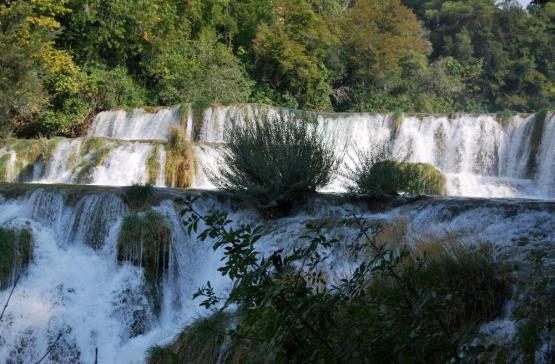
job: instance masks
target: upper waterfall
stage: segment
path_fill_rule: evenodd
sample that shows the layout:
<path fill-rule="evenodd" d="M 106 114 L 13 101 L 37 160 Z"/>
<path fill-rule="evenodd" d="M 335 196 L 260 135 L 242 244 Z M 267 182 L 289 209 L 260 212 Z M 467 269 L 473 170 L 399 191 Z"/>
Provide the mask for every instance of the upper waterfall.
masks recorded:
<path fill-rule="evenodd" d="M 534 140 L 535 117 L 517 115 L 501 122 L 493 115 L 407 115 L 399 118 L 386 114 L 362 113 L 309 113 L 317 122 L 324 135 L 332 139 L 344 161 L 344 167 L 348 167 L 360 152 L 387 151 L 389 158 L 401 161 L 430 163 L 446 174 L 448 181 L 447 191 L 449 195 L 484 197 L 530 197 L 549 198 L 555 196 L 555 114 L 550 114 L 545 121 L 541 138 Z M 211 143 L 224 143 L 227 131 L 256 117 L 263 107 L 265 112 L 276 113 L 278 109 L 254 105 L 240 105 L 236 106 L 214 107 L 205 111 L 199 141 Z M 342 191 L 344 183 L 340 177 L 324 190 L 330 191 Z M 538 160 L 537 167 L 533 167 L 532 160 Z M 206 151 L 201 157 L 207 157 Z"/>
<path fill-rule="evenodd" d="M 104 111 L 95 116 L 87 133 L 88 136 L 98 136 L 126 140 L 166 140 L 171 126 L 179 126 L 182 112 L 181 106 L 175 106 L 169 107 L 158 108 L 152 111 L 137 108 L 130 111 L 122 110 L 118 110 Z"/>
<path fill-rule="evenodd" d="M 555 198 L 555 113 L 548 114 L 545 120 L 536 121 L 535 115 L 517 115 L 500 121 L 495 115 L 470 115 L 464 114 L 442 115 L 399 115 L 368 113 L 326 113 L 306 112 L 324 134 L 335 143 L 338 155 L 343 159 L 343 169 L 349 168 L 360 152 L 386 151 L 387 158 L 401 161 L 431 163 L 447 176 L 447 193 L 454 196 Z M 228 130 L 260 117 L 262 113 L 277 114 L 284 109 L 264 105 L 248 104 L 209 107 L 204 110 L 185 104 L 180 106 L 128 111 L 118 110 L 101 112 L 94 118 L 85 139 L 38 141 L 41 153 L 30 156 L 28 140 L 16 148 L 13 141 L 0 142 L 0 180 L 14 182 L 66 183 L 120 185 L 149 182 L 160 186 L 166 186 L 168 181 L 163 174 L 172 172 L 165 167 L 173 162 L 165 157 L 168 146 L 167 139 L 173 128 L 181 128 L 186 139 L 194 143 L 192 150 L 196 166 L 192 180 L 192 188 L 214 188 L 207 176 L 216 171 Z M 345 190 L 345 181 L 338 176 L 324 191 L 340 192 Z"/>

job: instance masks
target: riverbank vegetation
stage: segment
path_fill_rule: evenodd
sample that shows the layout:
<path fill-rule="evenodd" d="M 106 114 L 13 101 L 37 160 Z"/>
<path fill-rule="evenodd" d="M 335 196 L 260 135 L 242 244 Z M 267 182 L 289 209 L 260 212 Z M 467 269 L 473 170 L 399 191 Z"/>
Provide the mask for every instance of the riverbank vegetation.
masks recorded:
<path fill-rule="evenodd" d="M 198 104 L 254 102 L 311 110 L 330 111 L 483 112 L 508 110 L 531 112 L 555 105 L 555 87 L 554 45 L 555 2 L 535 1 L 525 10 L 516 1 L 472 0 L 443 1 L 379 0 L 224 0 L 142 0 L 131 2 L 124 0 L 8 0 L 0 4 L 0 134 L 27 137 L 80 134 L 94 113 L 109 108 L 194 102 Z"/>
<path fill-rule="evenodd" d="M 506 301 L 511 297 L 511 280 L 509 266 L 496 260 L 490 246 L 476 244 L 471 245 L 439 241 L 410 246 L 394 242 L 379 243 L 374 237 L 376 232 L 361 217 L 346 218 L 341 224 L 356 231 L 352 249 L 357 251 L 357 263 L 343 276 L 333 278 L 326 275 L 326 263 L 335 241 L 327 236 L 323 225 L 308 224 L 304 235 L 290 249 L 286 248 L 265 255 L 256 248 L 262 232 L 250 226 L 234 227 L 225 214 L 215 212 L 206 216 L 199 215 L 194 208 L 194 200 L 186 200 L 184 213 L 189 231 L 196 232 L 196 227 L 205 224 L 207 230 L 199 231 L 199 237 L 203 240 L 209 236 L 214 239 L 214 250 L 223 250 L 224 258 L 220 271 L 235 283 L 228 296 L 221 298 L 209 284 L 200 288 L 195 296 L 202 299 L 200 305 L 213 310 L 207 317 L 196 320 L 167 347 L 156 347 L 150 351 L 150 363 L 175 362 L 269 363 L 302 362 L 334 363 L 433 362 L 472 362 L 490 354 L 478 335 L 480 325 L 502 315 Z"/>

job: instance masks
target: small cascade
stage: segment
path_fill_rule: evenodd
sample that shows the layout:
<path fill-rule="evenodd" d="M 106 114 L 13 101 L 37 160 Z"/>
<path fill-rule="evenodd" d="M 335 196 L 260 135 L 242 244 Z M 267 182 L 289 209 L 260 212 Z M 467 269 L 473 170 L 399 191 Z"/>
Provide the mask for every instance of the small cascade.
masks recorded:
<path fill-rule="evenodd" d="M 149 181 L 148 169 L 147 162 L 154 149 L 153 145 L 140 143 L 123 144 L 117 147 L 110 152 L 103 163 L 96 167 L 92 173 L 92 180 L 91 184 L 98 185 L 127 186 L 135 183 L 144 184 Z"/>
<path fill-rule="evenodd" d="M 29 199 L 30 217 L 35 220 L 48 224 L 54 225 L 60 221 L 62 217 L 64 205 L 64 198 L 58 191 L 39 188 L 33 191 Z"/>
<path fill-rule="evenodd" d="M 259 105 L 248 105 L 213 106 L 206 109 L 203 114 L 202 121 L 202 126 L 199 138 L 200 142 L 222 143 L 224 142 L 226 133 L 232 128 L 238 125 L 241 125 L 248 120 L 250 120 L 262 111 L 267 111 L 272 109 Z"/>
<path fill-rule="evenodd" d="M 17 160 L 17 156 L 16 152 L 7 148 L 0 148 L 0 177 L 3 181 L 8 182 L 17 182 L 16 166 Z"/>
<path fill-rule="evenodd" d="M 72 140 L 68 139 L 60 142 L 57 146 L 47 165 L 43 177 L 38 181 L 44 183 L 72 183 L 73 179 L 73 169 L 79 161 L 80 155 L 81 139 L 76 139 Z"/>
<path fill-rule="evenodd" d="M 84 196 L 77 204 L 72 217 L 69 221 L 69 234 L 66 240 L 71 243 L 78 242 L 96 249 L 102 249 L 106 244 L 111 230 L 117 221 L 123 217 L 127 212 L 127 207 L 120 198 L 111 193 L 103 193 Z"/>
<path fill-rule="evenodd" d="M 165 187 L 166 185 L 166 177 L 165 173 L 167 154 L 166 156 L 166 151 L 164 147 L 160 147 L 159 149 L 158 147 L 158 174 L 156 180 L 156 186 L 159 187 Z"/>
<path fill-rule="evenodd" d="M 203 189 L 215 189 L 214 185 L 210 180 L 209 175 L 217 173 L 222 157 L 222 149 L 225 146 L 219 146 L 214 144 L 198 143 L 193 146 L 193 150 L 195 155 L 196 164 L 195 173 L 192 182 L 192 187 Z"/>
<path fill-rule="evenodd" d="M 159 108 L 152 112 L 144 109 L 133 109 L 132 111 L 118 110 L 101 112 L 94 118 L 92 124 L 87 133 L 88 136 L 99 136 L 125 140 L 166 140 L 171 126 L 180 126 L 182 113 L 180 105 L 172 107 Z"/>

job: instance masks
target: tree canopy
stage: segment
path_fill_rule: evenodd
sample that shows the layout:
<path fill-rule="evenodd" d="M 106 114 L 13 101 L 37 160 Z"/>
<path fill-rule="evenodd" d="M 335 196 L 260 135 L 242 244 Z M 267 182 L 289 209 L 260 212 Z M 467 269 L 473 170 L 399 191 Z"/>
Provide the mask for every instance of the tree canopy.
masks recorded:
<path fill-rule="evenodd" d="M 476 112 L 510 110 L 529 113 L 555 104 L 555 1 L 534 1 L 525 10 L 514 0 L 379 0 L 140 0 L 131 2 L 124 0 L 5 0 L 0 8 L 0 136 L 77 135 L 94 112 L 108 108 L 144 105 L 165 105 L 202 100 L 221 103 L 256 102 L 322 111 L 351 111 Z"/>

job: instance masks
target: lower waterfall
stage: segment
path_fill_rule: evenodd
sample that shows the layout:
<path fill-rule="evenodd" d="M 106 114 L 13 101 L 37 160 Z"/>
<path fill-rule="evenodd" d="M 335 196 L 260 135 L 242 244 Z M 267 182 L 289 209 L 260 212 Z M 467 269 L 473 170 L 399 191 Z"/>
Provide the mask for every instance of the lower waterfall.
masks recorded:
<path fill-rule="evenodd" d="M 122 189 L 97 187 L 63 188 L 48 187 L 29 189 L 22 185 L 0 187 L 0 228 L 30 229 L 34 243 L 33 258 L 17 285 L 0 326 L 0 361 L 10 363 L 34 363 L 52 346 L 45 363 L 93 363 L 97 350 L 99 363 L 143 363 L 149 347 L 166 344 L 193 318 L 207 314 L 191 297 L 197 288 L 209 281 L 218 293 L 224 295 L 230 284 L 217 270 L 220 265 L 220 254 L 212 251 L 210 240 L 203 242 L 183 231 L 179 215 L 180 207 L 173 202 L 176 197 L 191 194 L 201 197 L 194 205 L 202 214 L 213 208 L 230 213 L 230 219 L 238 223 L 262 223 L 255 211 L 237 210 L 229 199 L 210 192 L 179 192 L 158 189 L 151 209 L 165 218 L 172 231 L 170 266 L 163 278 L 160 311 L 157 315 L 144 291 L 145 279 L 143 268 L 117 260 L 117 247 L 122 219 L 130 213 L 122 198 Z M 553 244 L 555 240 L 555 202 L 448 198 L 430 199 L 400 206 L 385 213 L 372 213 L 362 204 L 353 203 L 338 197 L 321 195 L 290 217 L 264 223 L 265 234 L 258 244 L 266 255 L 278 248 L 290 249 L 308 221 L 337 221 L 353 210 L 367 220 L 384 221 L 403 226 L 407 239 L 417 239 L 427 234 L 457 234 L 467 243 L 488 242 L 496 247 L 496 253 L 518 261 L 531 248 Z M 330 249 L 331 258 L 325 263 L 338 279 L 353 268 L 349 245 L 352 235 L 344 228 L 330 230 L 340 241 Z M 10 290 L 0 291 L 0 302 L 5 303 Z"/>

